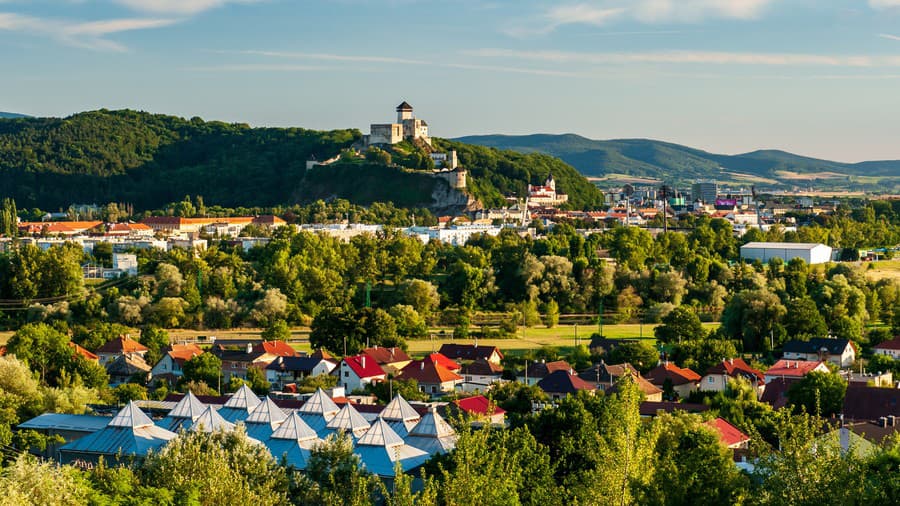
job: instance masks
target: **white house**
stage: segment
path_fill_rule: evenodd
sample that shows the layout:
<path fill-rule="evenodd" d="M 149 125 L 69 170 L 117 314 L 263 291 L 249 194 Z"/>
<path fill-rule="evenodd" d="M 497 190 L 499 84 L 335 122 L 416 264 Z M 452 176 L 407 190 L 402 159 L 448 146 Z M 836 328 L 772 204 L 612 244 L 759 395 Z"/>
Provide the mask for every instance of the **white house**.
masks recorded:
<path fill-rule="evenodd" d="M 873 348 L 874 354 L 880 354 L 889 356 L 895 359 L 900 359 L 900 336 L 895 338 L 881 343 Z"/>
<path fill-rule="evenodd" d="M 822 338 L 814 338 L 807 341 L 792 340 L 785 343 L 782 350 L 784 359 L 812 361 L 826 361 L 831 362 L 842 368 L 852 366 L 856 358 L 856 351 L 852 342 L 846 339 Z"/>
<path fill-rule="evenodd" d="M 341 362 L 338 368 L 339 379 L 338 385 L 350 392 L 364 388 L 365 386 L 374 382 L 384 381 L 386 378 L 386 373 L 376 362 L 373 358 L 369 357 L 365 354 L 360 354 L 355 356 L 345 357 Z"/>
<path fill-rule="evenodd" d="M 757 260 L 767 262 L 773 258 L 780 258 L 786 262 L 799 257 L 809 264 L 819 264 L 831 261 L 832 253 L 832 248 L 822 244 L 810 243 L 761 242 L 750 242 L 740 247 L 741 258 L 752 261 Z"/>
<path fill-rule="evenodd" d="M 297 382 L 309 376 L 316 376 L 320 374 L 329 374 L 337 367 L 336 363 L 321 357 L 309 356 L 311 357 L 287 357 L 279 356 L 266 366 L 265 372 L 267 381 L 277 388 L 282 389 L 288 384 Z"/>

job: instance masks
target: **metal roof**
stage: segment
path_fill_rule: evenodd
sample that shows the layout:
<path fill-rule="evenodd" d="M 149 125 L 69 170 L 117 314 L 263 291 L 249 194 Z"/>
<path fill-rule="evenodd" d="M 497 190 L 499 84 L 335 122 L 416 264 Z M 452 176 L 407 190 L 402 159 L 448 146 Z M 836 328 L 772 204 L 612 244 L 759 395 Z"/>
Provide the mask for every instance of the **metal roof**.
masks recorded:
<path fill-rule="evenodd" d="M 778 242 L 749 242 L 740 247 L 742 249 L 746 248 L 751 249 L 757 248 L 762 249 L 780 249 L 803 250 L 810 250 L 817 247 L 826 245 L 818 243 L 800 243 Z"/>
<path fill-rule="evenodd" d="M 340 410 L 336 403 L 319 387 L 314 394 L 308 399 L 299 410 L 301 413 L 312 414 L 319 414 L 328 417 L 337 414 Z"/>
<path fill-rule="evenodd" d="M 79 432 L 95 432 L 102 429 L 107 426 L 112 419 L 107 416 L 83 415 L 51 413 L 45 413 L 19 424 L 17 427 L 21 429 L 44 430 L 65 430 Z"/>
<path fill-rule="evenodd" d="M 419 420 L 421 417 L 417 411 L 401 396 L 398 393 L 387 405 L 381 412 L 380 417 L 389 421 L 408 421 Z"/>
<path fill-rule="evenodd" d="M 271 434 L 271 439 L 290 439 L 299 441 L 304 440 L 318 439 L 318 435 L 301 417 L 298 413 L 294 412 Z"/>

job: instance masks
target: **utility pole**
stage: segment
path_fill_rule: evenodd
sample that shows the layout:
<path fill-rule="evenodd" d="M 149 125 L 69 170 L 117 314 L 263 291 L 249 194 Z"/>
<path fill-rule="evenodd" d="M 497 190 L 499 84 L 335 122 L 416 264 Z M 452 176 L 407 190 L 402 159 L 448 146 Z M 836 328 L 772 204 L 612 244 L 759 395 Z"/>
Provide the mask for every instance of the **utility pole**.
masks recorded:
<path fill-rule="evenodd" d="M 598 318 L 598 330 L 601 337 L 603 337 L 603 310 L 604 310 L 602 298 L 599 303 Z"/>
<path fill-rule="evenodd" d="M 371 308 L 371 281 L 367 280 L 366 283 L 366 288 L 365 307 L 367 308 Z"/>

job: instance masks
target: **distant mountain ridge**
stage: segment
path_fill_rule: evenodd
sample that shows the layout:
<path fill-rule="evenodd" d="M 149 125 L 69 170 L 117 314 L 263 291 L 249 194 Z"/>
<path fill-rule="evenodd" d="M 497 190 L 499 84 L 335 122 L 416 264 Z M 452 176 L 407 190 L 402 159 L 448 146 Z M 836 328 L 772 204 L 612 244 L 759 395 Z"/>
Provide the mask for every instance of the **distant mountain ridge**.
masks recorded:
<path fill-rule="evenodd" d="M 857 185 L 884 185 L 886 177 L 888 186 L 900 184 L 900 160 L 873 161 L 850 164 L 806 157 L 778 150 L 761 150 L 735 155 L 722 155 L 663 141 L 644 139 L 593 140 L 575 134 L 535 134 L 518 136 L 500 135 L 481 135 L 460 137 L 455 141 L 528 153 L 539 152 L 558 157 L 589 177 L 600 177 L 615 175 L 658 179 L 676 182 L 686 182 L 696 179 L 736 180 L 759 184 L 784 185 L 803 185 L 813 181 L 818 185 L 828 181 L 838 184 Z"/>
<path fill-rule="evenodd" d="M 8 119 L 27 118 L 31 116 L 29 116 L 24 114 L 0 111 L 0 119 Z"/>

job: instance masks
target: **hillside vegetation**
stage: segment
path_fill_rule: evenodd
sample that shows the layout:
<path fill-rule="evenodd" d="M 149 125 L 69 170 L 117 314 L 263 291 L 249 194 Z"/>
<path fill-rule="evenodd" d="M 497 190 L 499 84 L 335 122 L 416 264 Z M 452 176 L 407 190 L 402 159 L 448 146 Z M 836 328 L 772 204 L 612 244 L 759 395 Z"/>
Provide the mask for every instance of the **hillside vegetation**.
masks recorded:
<path fill-rule="evenodd" d="M 325 160 L 357 144 L 362 135 L 356 130 L 313 131 L 300 128 L 252 128 L 245 124 L 231 124 L 125 110 L 119 111 L 98 110 L 61 118 L 32 118 L 0 119 L 0 195 L 14 198 L 21 208 L 59 209 L 77 203 L 127 202 L 139 209 L 156 209 L 189 195 L 202 195 L 208 204 L 230 207 L 256 207 L 313 202 L 319 199 L 344 198 L 358 205 L 390 201 L 401 207 L 429 206 L 436 181 L 428 172 L 415 172 L 379 162 L 354 160 L 306 171 L 307 159 Z M 525 155 L 437 140 L 438 149 L 457 148 L 462 162 L 474 179 L 471 192 L 489 205 L 502 204 L 504 194 L 523 195 L 527 184 L 540 182 L 552 171 L 562 189 L 571 195 L 572 207 L 592 207 L 601 203 L 602 196 L 585 178 L 564 162 L 545 155 Z"/>
<path fill-rule="evenodd" d="M 627 139 L 602 141 L 589 139 L 573 134 L 554 135 L 538 134 L 521 136 L 490 135 L 461 137 L 456 141 L 528 153 L 546 153 L 560 158 L 587 176 L 601 176 L 615 174 L 662 179 L 674 182 L 685 182 L 700 178 L 715 178 L 721 180 L 734 180 L 736 173 L 768 179 L 787 185 L 797 184 L 797 177 L 791 178 L 792 174 L 806 175 L 805 181 L 818 179 L 817 184 L 827 182 L 849 186 L 875 183 L 884 190 L 900 184 L 900 161 L 877 161 L 852 164 L 810 158 L 775 150 L 763 150 L 737 155 L 720 155 L 676 144 L 644 139 Z M 853 181 L 856 176 L 883 178 L 889 183 L 885 189 L 885 180 L 871 181 Z"/>

